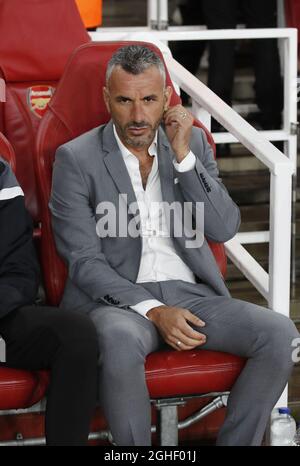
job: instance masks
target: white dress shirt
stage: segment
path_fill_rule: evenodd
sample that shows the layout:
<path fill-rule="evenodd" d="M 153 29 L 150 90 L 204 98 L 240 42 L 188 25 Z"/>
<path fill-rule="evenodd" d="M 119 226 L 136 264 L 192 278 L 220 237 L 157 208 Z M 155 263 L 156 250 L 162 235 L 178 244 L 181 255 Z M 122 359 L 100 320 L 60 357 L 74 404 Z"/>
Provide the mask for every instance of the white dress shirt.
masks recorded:
<path fill-rule="evenodd" d="M 145 189 L 143 187 L 138 158 L 129 151 L 120 140 L 114 125 L 114 133 L 130 177 L 137 201 L 140 213 L 141 227 L 140 233 L 142 238 L 142 253 L 139 271 L 136 283 L 164 281 L 167 280 L 180 280 L 195 283 L 195 278 L 193 273 L 177 254 L 167 228 L 165 216 L 162 206 L 160 208 L 158 204 L 163 202 L 157 156 L 157 133 L 148 151 L 149 155 L 154 157 L 152 168 L 148 177 Z M 196 160 L 195 155 L 191 152 L 179 163 L 173 160 L 174 168 L 180 172 L 188 171 L 194 168 Z M 163 305 L 160 301 L 154 299 L 141 302 L 131 307 L 134 310 L 147 318 L 146 314 L 151 308 Z"/>

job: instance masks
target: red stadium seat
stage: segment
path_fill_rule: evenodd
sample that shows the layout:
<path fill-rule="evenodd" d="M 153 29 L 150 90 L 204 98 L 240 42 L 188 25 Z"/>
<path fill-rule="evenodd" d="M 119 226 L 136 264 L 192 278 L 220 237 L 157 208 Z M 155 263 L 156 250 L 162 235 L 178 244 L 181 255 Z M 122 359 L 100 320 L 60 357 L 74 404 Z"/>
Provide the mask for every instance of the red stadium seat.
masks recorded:
<path fill-rule="evenodd" d="M 51 187 L 52 175 L 52 166 L 56 149 L 60 145 L 99 125 L 108 121 L 109 117 L 102 96 L 102 88 L 104 84 L 106 65 L 113 51 L 126 42 L 98 43 L 93 42 L 80 47 L 75 51 L 69 61 L 56 92 L 42 121 L 37 136 L 37 159 L 36 170 L 40 188 L 41 218 L 43 227 L 42 244 L 44 244 L 42 258 L 47 293 L 50 304 L 59 304 L 64 286 L 64 279 L 66 271 L 63 263 L 58 260 L 51 229 L 48 205 Z M 221 271 L 225 276 L 226 266 L 226 258 L 223 245 L 210 243 Z M 199 121 L 195 121 L 195 125 L 202 127 L 206 132 L 209 141 L 214 148 L 214 143 L 211 135 Z M 179 96 L 174 92 L 172 97 L 171 106 L 180 102 Z M 169 75 L 167 73 L 167 83 L 172 85 Z M 153 46 L 159 53 L 158 49 Z"/>
<path fill-rule="evenodd" d="M 27 207 L 35 221 L 39 222 L 39 202 L 36 193 L 36 184 L 33 166 L 33 156 L 37 129 L 64 69 L 66 63 L 72 51 L 81 44 L 89 42 L 90 38 L 85 29 L 74 1 L 66 0 L 10 0 L 0 2 L 0 77 L 6 81 L 6 103 L 0 103 L 0 130 L 12 144 L 18 161 L 16 175 L 25 193 Z"/>
<path fill-rule="evenodd" d="M 129 42 L 107 43 L 92 43 L 81 46 L 71 56 L 54 96 L 48 106 L 48 110 L 42 120 L 37 134 L 36 165 L 37 180 L 40 192 L 42 231 L 41 245 L 42 253 L 42 264 L 47 296 L 50 304 L 56 304 L 60 302 L 66 276 L 66 269 L 64 264 L 57 254 L 52 234 L 50 214 L 48 207 L 51 185 L 53 163 L 56 149 L 62 144 L 99 125 L 107 122 L 109 118 L 102 96 L 102 88 L 104 84 L 106 64 L 114 51 Z M 148 356 L 146 363 L 146 378 L 151 397 L 156 399 L 207 394 L 211 392 L 221 392 L 228 391 L 238 376 L 245 362 L 243 359 L 227 354 L 201 350 L 180 352 L 171 350 L 157 352 Z M 214 251 L 221 270 L 225 271 L 225 257 L 223 245 L 218 245 Z M 174 92 L 171 104 L 175 105 L 181 101 Z M 161 56 L 160 52 L 154 45 L 146 44 L 152 48 Z M 213 144 L 211 136 L 206 130 L 209 141 Z M 168 74 L 167 79 L 168 84 L 172 85 Z M 197 125 L 203 127 L 198 121 Z"/>
<path fill-rule="evenodd" d="M 46 371 L 41 371 L 33 372 L 24 370 L 5 367 L 0 367 L 0 410 L 21 409 L 29 408 L 41 400 L 45 395 L 49 381 L 49 373 Z"/>
<path fill-rule="evenodd" d="M 39 206 L 33 164 L 36 134 L 38 127 L 71 52 L 80 45 L 89 42 L 90 38 L 85 29 L 75 4 L 73 0 L 12 0 L 6 1 L 0 0 L 0 7 L 0 155 L 10 163 L 25 193 L 26 205 L 37 224 L 39 220 Z M 3 365 L 0 369 L 0 410 L 18 409 L 30 407 L 44 397 L 48 384 L 49 374 L 45 371 L 33 372 L 8 368 Z M 3 85 L 4 81 L 6 85 L 6 101 L 3 103 Z M 40 236 L 36 229 L 34 236 Z"/>
<path fill-rule="evenodd" d="M 49 374 L 45 371 L 34 372 L 17 369 L 9 368 L 4 365 L 0 365 L 0 410 L 21 409 L 27 408 L 40 401 L 45 395 L 49 380 Z M 16 158 L 12 146 L 2 133 L 0 133 L 0 156 L 8 162 L 15 172 L 16 167 Z"/>
<path fill-rule="evenodd" d="M 285 0 L 284 4 L 285 6 L 286 27 L 295 28 L 298 30 L 298 57 L 299 59 L 300 50 L 299 46 L 300 38 L 300 4 L 299 0 Z"/>
<path fill-rule="evenodd" d="M 0 153 L 1 157 L 7 161 L 10 165 L 13 171 L 15 172 L 16 170 L 16 160 L 15 153 L 12 146 L 5 136 L 1 133 L 0 134 Z"/>

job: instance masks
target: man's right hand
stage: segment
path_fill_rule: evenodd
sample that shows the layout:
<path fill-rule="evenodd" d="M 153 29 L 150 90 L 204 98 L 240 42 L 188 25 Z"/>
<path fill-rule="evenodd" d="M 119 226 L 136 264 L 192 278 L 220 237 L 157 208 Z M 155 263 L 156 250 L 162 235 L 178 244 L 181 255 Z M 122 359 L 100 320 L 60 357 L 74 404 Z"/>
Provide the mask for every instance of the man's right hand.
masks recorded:
<path fill-rule="evenodd" d="M 206 341 L 206 336 L 203 334 L 193 329 L 188 322 L 189 322 L 196 326 L 202 327 L 206 326 L 204 322 L 189 311 L 189 310 L 182 308 L 167 306 L 159 306 L 149 310 L 147 313 L 147 317 L 155 324 L 165 341 L 172 347 L 177 350 L 186 350 L 193 349 L 204 344 Z"/>

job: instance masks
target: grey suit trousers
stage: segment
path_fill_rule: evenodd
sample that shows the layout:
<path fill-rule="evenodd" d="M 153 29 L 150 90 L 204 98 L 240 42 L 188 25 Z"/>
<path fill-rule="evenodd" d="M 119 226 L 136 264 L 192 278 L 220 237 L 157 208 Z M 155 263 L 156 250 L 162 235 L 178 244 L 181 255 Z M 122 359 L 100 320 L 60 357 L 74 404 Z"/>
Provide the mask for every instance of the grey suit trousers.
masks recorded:
<path fill-rule="evenodd" d="M 217 439 L 217 445 L 260 445 L 271 411 L 283 390 L 287 382 L 293 366 L 292 357 L 292 340 L 299 337 L 298 331 L 291 320 L 271 310 L 243 301 L 216 295 L 208 286 L 177 280 L 143 284 L 156 298 L 167 305 L 187 308 L 207 324 L 199 330 L 207 336 L 206 343 L 200 348 L 226 352 L 248 358 L 247 363 L 231 391 L 228 402 L 227 415 Z M 145 381 L 144 365 L 145 359 L 148 354 L 161 348 L 165 345 L 154 324 L 134 311 L 104 305 L 93 310 L 89 314 L 96 326 L 100 345 L 100 378 L 99 383 L 100 399 L 114 439 L 117 445 L 151 445 L 151 412 L 148 392 Z"/>

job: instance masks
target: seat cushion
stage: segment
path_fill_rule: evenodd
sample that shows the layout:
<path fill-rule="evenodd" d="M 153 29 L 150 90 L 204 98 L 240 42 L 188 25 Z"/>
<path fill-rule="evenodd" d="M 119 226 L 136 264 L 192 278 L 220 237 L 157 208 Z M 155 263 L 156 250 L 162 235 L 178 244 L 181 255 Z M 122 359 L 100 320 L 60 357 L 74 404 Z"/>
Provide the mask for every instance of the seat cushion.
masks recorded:
<path fill-rule="evenodd" d="M 40 371 L 34 372 L 4 367 L 0 367 L 0 409 L 2 410 L 27 408 L 33 405 L 39 401 L 44 397 L 49 381 L 49 373 L 46 371 Z"/>
<path fill-rule="evenodd" d="M 151 398 L 177 397 L 215 392 L 229 391 L 245 365 L 245 360 L 236 356 L 225 353 L 202 350 L 181 351 L 167 350 L 150 354 L 146 360 L 146 380 Z M 4 367 L 0 367 L 0 410 L 28 408 L 39 401 L 45 396 L 50 376 L 49 371 L 40 371 L 34 372 Z"/>
<path fill-rule="evenodd" d="M 245 359 L 225 353 L 203 350 L 178 351 L 166 350 L 167 351 L 154 352 L 147 357 L 146 364 L 146 379 L 151 398 L 173 397 L 187 395 L 200 394 L 212 392 L 229 391 L 240 373 L 245 364 Z"/>

